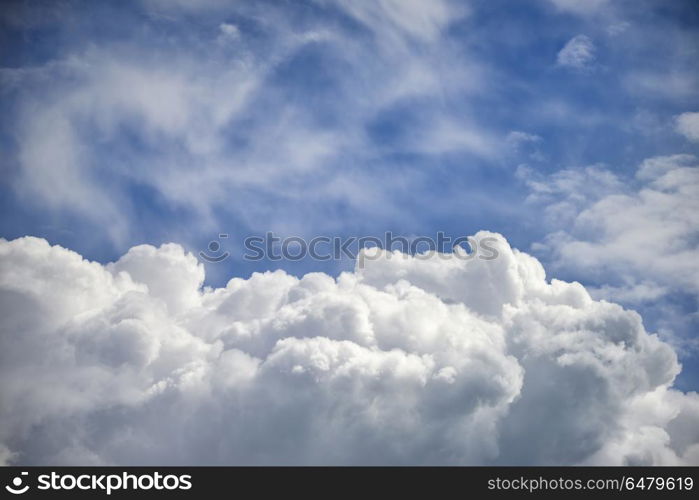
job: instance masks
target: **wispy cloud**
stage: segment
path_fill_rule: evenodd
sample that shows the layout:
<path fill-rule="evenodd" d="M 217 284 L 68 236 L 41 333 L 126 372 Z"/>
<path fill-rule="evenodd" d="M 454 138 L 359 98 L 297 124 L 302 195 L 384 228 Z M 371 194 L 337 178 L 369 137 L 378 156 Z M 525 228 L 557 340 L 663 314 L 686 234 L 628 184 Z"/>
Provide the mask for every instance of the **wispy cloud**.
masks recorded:
<path fill-rule="evenodd" d="M 557 53 L 557 65 L 578 69 L 586 68 L 592 65 L 595 60 L 595 47 L 591 39 L 585 35 L 578 35 L 568 41 L 561 50 Z"/>

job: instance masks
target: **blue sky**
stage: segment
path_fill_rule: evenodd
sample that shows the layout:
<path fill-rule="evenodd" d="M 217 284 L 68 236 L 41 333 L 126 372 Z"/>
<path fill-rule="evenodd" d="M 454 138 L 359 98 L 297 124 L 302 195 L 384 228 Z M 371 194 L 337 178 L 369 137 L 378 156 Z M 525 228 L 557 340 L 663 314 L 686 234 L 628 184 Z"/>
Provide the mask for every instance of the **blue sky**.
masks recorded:
<path fill-rule="evenodd" d="M 694 179 L 699 151 L 696 113 L 699 107 L 699 10 L 695 1 L 575 1 L 367 2 L 153 2 L 4 2 L 0 19 L 1 158 L 0 236 L 10 239 L 32 234 L 106 264 L 137 244 L 175 242 L 196 253 L 222 232 L 232 236 L 223 244 L 233 258 L 206 266 L 207 284 L 217 286 L 255 271 L 281 268 L 299 276 L 311 271 L 337 272 L 352 268 L 352 262 L 243 262 L 241 237 L 268 232 L 298 236 L 434 235 L 440 230 L 457 237 L 485 229 L 503 234 L 511 245 L 538 257 L 551 277 L 580 282 L 603 297 L 641 312 L 647 327 L 675 345 L 685 366 L 677 384 L 682 389 L 698 388 L 696 262 L 698 239 L 697 215 L 687 203 L 697 191 L 676 195 L 684 181 L 665 193 L 685 216 L 677 221 L 677 231 L 661 235 L 648 220 L 664 220 L 652 201 L 622 226 L 648 232 L 647 244 L 657 251 L 635 253 L 642 240 L 619 246 L 607 226 L 603 238 L 579 214 L 624 195 L 639 201 L 655 180 L 637 175 L 645 160 L 664 157 L 663 172 L 680 171 Z M 578 254 L 562 243 L 572 241 L 594 247 L 577 246 Z"/>

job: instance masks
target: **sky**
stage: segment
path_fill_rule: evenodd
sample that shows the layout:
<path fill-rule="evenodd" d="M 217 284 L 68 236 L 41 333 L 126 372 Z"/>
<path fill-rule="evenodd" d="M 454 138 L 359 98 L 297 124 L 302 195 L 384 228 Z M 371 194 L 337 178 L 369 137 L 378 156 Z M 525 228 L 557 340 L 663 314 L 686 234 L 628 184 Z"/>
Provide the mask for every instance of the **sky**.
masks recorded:
<path fill-rule="evenodd" d="M 0 295 L 4 409 L 0 413 L 0 461 L 11 464 L 260 463 L 699 464 L 699 136 L 699 8 L 693 0 L 553 0 L 201 1 L 48 2 L 3 1 L 0 12 Z M 497 239 L 500 253 L 494 261 L 421 260 L 387 253 L 362 269 L 352 260 L 244 260 L 243 239 L 248 236 L 381 236 L 387 231 L 410 238 L 438 234 Z M 214 264 L 197 257 L 215 239 L 231 257 Z"/>

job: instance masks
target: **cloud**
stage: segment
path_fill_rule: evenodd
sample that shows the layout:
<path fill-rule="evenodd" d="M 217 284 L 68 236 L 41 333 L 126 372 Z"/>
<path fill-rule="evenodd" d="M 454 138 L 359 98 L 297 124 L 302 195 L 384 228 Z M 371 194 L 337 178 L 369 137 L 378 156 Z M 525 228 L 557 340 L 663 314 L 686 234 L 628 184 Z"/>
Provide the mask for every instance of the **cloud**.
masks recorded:
<path fill-rule="evenodd" d="M 699 112 L 685 112 L 676 117 L 676 131 L 684 136 L 689 140 L 695 142 L 699 142 Z"/>
<path fill-rule="evenodd" d="M 617 302 L 640 309 L 645 321 L 676 347 L 687 363 L 692 363 L 698 349 L 695 337 L 699 299 L 699 275 L 696 264 L 699 260 L 699 163 L 693 155 L 673 155 L 650 158 L 643 161 L 633 178 L 619 175 L 602 166 L 562 170 L 546 177 L 523 168 L 518 171 L 530 188 L 529 202 L 544 206 L 544 222 L 549 233 L 543 240 L 532 245 L 532 249 L 544 258 L 554 270 L 565 273 L 566 278 L 584 280 L 593 297 Z"/>
<path fill-rule="evenodd" d="M 533 142 L 539 142 L 543 139 L 536 134 L 532 134 L 520 131 L 510 131 L 507 137 L 507 141 L 512 144 L 517 145 L 522 143 Z"/>
<path fill-rule="evenodd" d="M 144 6 L 151 12 L 162 15 L 168 15 L 201 11 L 223 11 L 230 8 L 230 2 L 223 0 L 203 0 L 196 2 L 191 2 L 184 0 L 143 0 Z"/>
<path fill-rule="evenodd" d="M 97 49 L 27 71 L 6 69 L 4 77 L 14 82 L 18 90 L 18 125 L 15 135 L 20 169 L 11 182 L 23 199 L 44 209 L 69 212 L 99 223 L 108 230 L 113 241 L 123 242 L 129 230 L 123 191 L 131 183 L 150 185 L 169 201 L 198 209 L 206 208 L 206 197 L 187 196 L 182 180 L 191 187 L 193 182 L 208 182 L 207 176 L 182 166 L 180 175 L 173 175 L 185 158 L 195 157 L 210 162 L 221 152 L 221 130 L 245 106 L 244 101 L 255 89 L 260 70 L 247 70 L 243 64 L 231 62 L 226 70 L 210 72 L 205 66 L 188 59 L 171 65 L 157 64 L 131 53 L 118 55 Z M 135 131 L 141 149 L 137 152 L 123 142 L 125 129 Z M 52 81 L 45 93 L 23 92 L 22 87 L 43 86 Z M 176 155 L 171 147 L 174 141 L 180 145 Z M 109 176 L 113 182 L 103 182 Z"/>
<path fill-rule="evenodd" d="M 617 37 L 625 32 L 631 27 L 631 23 L 625 21 L 614 23 L 609 25 L 606 29 L 607 34 L 612 37 Z"/>
<path fill-rule="evenodd" d="M 585 35 L 577 35 L 567 42 L 562 49 L 557 53 L 557 65 L 578 69 L 582 69 L 590 66 L 595 60 L 595 47 L 591 39 Z"/>
<path fill-rule="evenodd" d="M 492 158 L 498 150 L 497 136 L 460 109 L 433 112 L 430 104 L 451 94 L 469 95 L 484 85 L 476 62 L 444 36 L 449 26 L 466 15 L 463 8 L 452 2 L 382 2 L 358 6 L 355 2 L 319 2 L 307 20 L 297 24 L 285 5 L 207 1 L 198 8 L 179 2 L 171 4 L 155 0 L 145 3 L 146 9 L 176 18 L 156 16 L 151 22 L 172 25 L 172 33 L 156 29 L 114 40 L 108 38 L 82 44 L 90 35 L 75 35 L 80 43 L 58 46 L 49 62 L 35 67 L 3 68 L 0 77 L 9 84 L 18 126 L 11 129 L 18 153 L 8 183 L 29 207 L 87 220 L 101 227 L 110 227 L 111 246 L 124 250 L 130 242 L 142 241 L 139 224 L 132 223 L 140 202 L 133 190 L 149 190 L 159 205 L 187 215 L 208 233 L 226 225 L 241 225 L 252 230 L 266 230 L 286 223 L 272 205 L 285 204 L 285 218 L 312 222 L 319 231 L 338 221 L 320 215 L 341 205 L 369 213 L 374 199 L 382 199 L 382 213 L 389 213 L 395 185 L 376 180 L 393 166 L 396 150 L 435 157 L 444 153 L 468 153 L 480 158 Z M 390 144 L 371 134 L 374 124 L 383 120 L 407 131 Z M 353 163 L 355 189 L 335 189 L 336 179 L 348 176 L 346 164 Z M 196 16 L 207 29 L 193 30 L 191 24 L 178 22 L 178 14 Z M 311 191 L 317 207 L 307 206 Z M 259 203 L 262 198 L 274 199 L 276 203 Z M 446 63 L 459 55 L 459 65 Z M 404 176 L 406 188 L 412 176 Z"/>
<path fill-rule="evenodd" d="M 30 239 L 3 243 L 2 379 L 15 381 L 3 394 L 0 459 L 9 463 L 670 463 L 696 461 L 686 423 L 696 416 L 695 398 L 670 388 L 678 366 L 670 349 L 644 329 L 669 337 L 644 315 L 645 329 L 634 314 L 599 299 L 637 305 L 660 304 L 675 323 L 697 316 L 672 300 L 696 289 L 695 197 L 692 159 L 654 159 L 675 166 L 629 179 L 601 165 L 539 176 L 520 168 L 556 234 L 533 249 L 551 257 L 551 267 L 585 281 L 587 287 L 544 279 L 539 263 L 508 248 L 496 264 L 394 259 L 336 279 L 317 273 L 298 279 L 282 272 L 257 274 L 216 289 L 203 288 L 203 268 L 178 245 L 128 247 L 135 242 L 174 239 L 195 247 L 204 234 L 266 232 L 350 233 L 357 227 L 473 227 L 475 217 L 486 217 L 503 228 L 547 219 L 522 208 L 509 171 L 497 164 L 526 156 L 549 173 L 547 161 L 586 164 L 590 156 L 639 155 L 638 137 L 629 135 L 628 118 L 634 107 L 660 117 L 669 99 L 674 111 L 686 109 L 696 87 L 690 31 L 677 29 L 677 16 L 625 16 L 589 17 L 573 33 L 620 33 L 627 17 L 634 23 L 606 49 L 614 71 L 599 72 L 601 93 L 566 86 L 566 71 L 546 73 L 552 55 L 538 49 L 561 43 L 557 12 L 508 14 L 493 26 L 486 14 L 469 17 L 463 2 L 383 0 L 378 2 L 319 1 L 300 12 L 287 2 L 143 1 L 144 9 L 76 9 L 71 6 L 14 8 L 0 14 L 17 32 L 8 39 L 35 65 L 0 68 L 8 154 L 3 163 L 9 194 L 5 235 L 75 233 L 64 240 L 94 258 L 124 256 L 105 266 L 83 261 L 77 254 Z M 595 45 L 581 34 L 560 50 L 559 65 L 576 70 L 595 66 Z M 585 15 L 601 13 L 610 2 L 554 0 L 559 11 Z M 658 259 L 641 235 L 657 233 L 667 258 Z M 659 129 L 643 147 L 662 146 L 668 131 Z"/>
<path fill-rule="evenodd" d="M 653 72 L 651 71 L 637 70 L 628 72 L 624 79 L 623 83 L 628 92 L 638 95 L 660 96 L 681 102 L 696 95 L 699 83 L 695 72 L 681 69 L 671 68 L 664 71 Z"/>
<path fill-rule="evenodd" d="M 533 257 L 513 249 L 497 234 L 482 232 L 476 238 L 492 237 L 500 255 L 494 260 L 411 257 L 394 251 L 364 262 L 364 268 L 335 277 L 313 272 L 299 279 L 280 271 L 253 274 L 249 279 L 234 278 L 222 289 L 201 288 L 204 267 L 177 245 L 134 247 L 115 263 L 104 266 L 35 237 L 0 241 L 0 289 L 2 309 L 0 360 L 4 404 L 0 416 L 0 449 L 7 464 L 292 464 L 696 463 L 699 438 L 691 424 L 698 412 L 696 396 L 671 389 L 679 367 L 673 349 L 645 331 L 639 315 L 612 303 L 594 301 L 580 284 L 546 279 L 543 267 Z"/>
<path fill-rule="evenodd" d="M 423 2 L 411 0 L 385 0 L 369 3 L 359 3 L 346 0 L 338 0 L 327 2 L 322 1 L 318 3 L 335 4 L 352 17 L 368 27 L 380 37 L 400 38 L 405 35 L 424 41 L 435 41 L 445 26 L 463 16 L 466 12 L 464 7 L 457 8 L 454 3 L 447 0 L 436 0 L 428 4 Z"/>
<path fill-rule="evenodd" d="M 239 28 L 235 25 L 230 23 L 221 23 L 219 26 L 219 31 L 220 33 L 217 39 L 220 43 L 224 43 L 236 40 L 240 38 L 240 32 Z"/>
<path fill-rule="evenodd" d="M 573 218 L 584 208 L 606 195 L 616 193 L 623 189 L 623 183 L 616 175 L 600 166 L 590 166 L 578 169 L 562 169 L 548 176 L 540 175 L 529 167 L 523 166 L 517 169 L 516 175 L 525 182 L 530 190 L 527 201 L 533 203 L 545 205 L 546 216 L 557 225 L 568 225 Z"/>
<path fill-rule="evenodd" d="M 699 202 L 699 163 L 693 155 L 675 155 L 650 158 L 641 164 L 633 181 L 627 180 L 602 167 L 563 170 L 548 177 L 528 176 L 528 183 L 532 192 L 532 200 L 548 204 L 545 210 L 556 226 L 569 228 L 549 235 L 545 244 L 552 252 L 557 265 L 575 269 L 592 278 L 603 273 L 608 284 L 612 284 L 612 276 L 632 287 L 640 284 L 639 279 L 650 280 L 660 286 L 699 294 L 699 277 L 695 264 L 699 258 Z"/>
<path fill-rule="evenodd" d="M 557 9 L 564 12 L 568 12 L 580 15 L 588 15 L 596 13 L 608 5 L 609 0 L 588 0 L 584 1 L 574 0 L 549 0 Z"/>

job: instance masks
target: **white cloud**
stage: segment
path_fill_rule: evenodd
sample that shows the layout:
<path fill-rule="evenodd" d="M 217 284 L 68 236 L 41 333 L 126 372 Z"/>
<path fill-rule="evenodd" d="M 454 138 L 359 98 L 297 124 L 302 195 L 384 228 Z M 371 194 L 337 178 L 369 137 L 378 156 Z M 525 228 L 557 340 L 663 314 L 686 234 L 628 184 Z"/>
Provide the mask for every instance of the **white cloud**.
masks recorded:
<path fill-rule="evenodd" d="M 444 27 L 465 14 L 465 7 L 455 8 L 454 4 L 446 0 L 437 0 L 427 3 L 417 0 L 381 0 L 377 2 L 354 2 L 350 0 L 335 0 L 330 2 L 336 4 L 354 18 L 367 26 L 380 36 L 385 37 L 397 38 L 406 35 L 425 41 L 435 41 Z"/>
<path fill-rule="evenodd" d="M 679 115 L 676 119 L 676 131 L 684 136 L 689 140 L 695 142 L 699 142 L 699 112 L 686 112 Z"/>
<path fill-rule="evenodd" d="M 539 142 L 543 139 L 536 134 L 532 134 L 520 131 L 510 131 L 507 136 L 507 141 L 515 145 L 523 143 L 532 142 Z"/>
<path fill-rule="evenodd" d="M 151 190 L 167 206 L 187 213 L 199 226 L 213 232 L 232 219 L 264 231 L 281 222 L 279 212 L 262 203 L 249 203 L 249 196 L 270 197 L 289 203 L 313 197 L 319 204 L 347 203 L 358 211 L 373 211 L 372 200 L 382 199 L 382 214 L 387 214 L 395 185 L 375 180 L 387 170 L 376 166 L 387 161 L 391 147 L 433 155 L 449 152 L 469 152 L 482 157 L 494 157 L 499 145 L 492 132 L 468 119 L 460 109 L 416 116 L 406 137 L 389 146 L 365 132 L 404 101 L 440 99 L 451 93 L 470 94 L 484 87 L 483 67 L 445 38 L 448 25 L 465 14 L 459 3 L 387 1 L 359 5 L 354 2 L 320 2 L 323 8 L 336 9 L 353 20 L 353 29 L 328 28 L 325 15 L 310 18 L 301 26 L 291 20 L 284 6 L 209 1 L 202 5 L 205 11 L 225 7 L 227 15 L 216 14 L 209 30 L 191 32 L 187 39 L 138 39 L 89 45 L 87 49 L 64 48 L 53 60 L 37 68 L 2 69 L 0 77 L 12 90 L 20 125 L 14 137 L 19 151 L 16 170 L 8 181 L 31 207 L 69 213 L 111 229 L 114 246 L 124 249 L 126 241 L 139 241 L 128 210 L 138 203 L 127 192 L 133 184 Z M 323 78 L 312 102 L 293 98 L 295 92 L 308 90 L 303 84 L 280 77 L 295 57 L 309 52 L 322 59 Z M 319 231 L 339 222 L 304 202 L 302 208 L 292 207 L 285 214 L 289 219 L 311 221 Z M 151 0 L 146 6 L 168 17 L 187 13 L 188 5 Z M 348 161 L 360 167 L 370 165 L 354 177 L 357 190 L 335 189 L 336 179 L 348 176 L 345 167 Z M 256 43 L 244 43 L 244 27 L 220 19 L 247 18 L 259 31 Z M 357 36 L 356 23 L 363 25 L 368 36 Z M 143 51 L 143 43 L 159 47 L 157 51 Z M 332 97 L 323 94 L 325 86 L 332 86 Z M 459 65 L 445 63 L 458 56 Z M 407 190 L 411 176 L 402 177 Z M 304 72 L 312 79 L 316 72 Z"/>
<path fill-rule="evenodd" d="M 143 4 L 148 10 L 161 15 L 167 15 L 200 11 L 220 11 L 231 8 L 231 2 L 227 0 L 201 0 L 194 2 L 183 0 L 143 0 Z"/>
<path fill-rule="evenodd" d="M 568 12 L 581 15 L 588 15 L 596 13 L 608 5 L 610 0 L 549 0 L 556 8 L 564 12 Z"/>
<path fill-rule="evenodd" d="M 609 36 L 614 37 L 621 35 L 629 29 L 631 25 L 628 21 L 623 21 L 612 24 L 607 27 L 606 31 Z"/>
<path fill-rule="evenodd" d="M 498 142 L 489 132 L 485 131 L 471 123 L 464 121 L 437 119 L 431 124 L 425 123 L 417 130 L 410 134 L 406 140 L 400 146 L 400 151 L 416 151 L 428 154 L 437 154 L 461 151 L 470 153 L 474 155 L 486 158 L 495 156 Z"/>
<path fill-rule="evenodd" d="M 542 155 L 536 146 L 542 142 L 542 137 L 522 131 L 510 131 L 506 137 L 506 142 L 514 153 L 521 153 L 527 150 L 532 151 L 529 156 L 537 161 L 542 158 Z"/>
<path fill-rule="evenodd" d="M 229 23 L 223 23 L 219 25 L 219 31 L 220 33 L 217 39 L 220 43 L 225 43 L 236 40 L 240 38 L 240 31 L 236 25 Z"/>
<path fill-rule="evenodd" d="M 590 166 L 578 169 L 564 169 L 547 176 L 539 175 L 529 167 L 523 166 L 516 171 L 516 176 L 525 181 L 531 192 L 528 197 L 527 202 L 546 204 L 546 216 L 558 226 L 568 226 L 571 220 L 584 208 L 606 195 L 616 193 L 623 189 L 623 183 L 611 172 L 600 166 Z"/>
<path fill-rule="evenodd" d="M 651 297 L 661 289 L 688 292 L 699 296 L 699 271 L 696 265 L 699 259 L 699 162 L 692 155 L 676 155 L 646 159 L 637 171 L 635 182 L 625 179 L 602 167 L 563 170 L 549 177 L 538 177 L 530 172 L 524 174 L 532 192 L 532 200 L 548 204 L 546 210 L 555 227 L 566 229 L 552 233 L 541 248 L 550 250 L 556 266 L 583 273 L 591 279 L 604 275 L 608 293 L 614 290 L 613 283 L 624 286 L 618 290 L 625 294 Z M 647 287 L 650 282 L 655 284 L 653 294 Z M 638 288 L 645 280 L 646 288 Z"/>
<path fill-rule="evenodd" d="M 299 279 L 279 271 L 232 279 L 225 288 L 202 290 L 203 266 L 176 245 L 135 247 L 115 263 L 105 266 L 82 259 L 78 254 L 32 237 L 0 242 L 0 289 L 2 309 L 0 363 L 4 402 L 0 415 L 0 450 L 6 463 L 183 464 L 261 463 L 384 464 L 419 463 L 696 463 L 698 437 L 690 424 L 697 414 L 697 398 L 670 388 L 679 368 L 673 349 L 645 331 L 638 315 L 609 302 L 595 302 L 580 284 L 546 280 L 543 267 L 533 257 L 510 248 L 501 236 L 483 232 L 475 237 L 494 237 L 500 255 L 496 260 L 420 259 L 394 252 L 364 263 L 365 268 L 335 278 L 316 272 Z"/>
<path fill-rule="evenodd" d="M 557 54 L 557 65 L 578 69 L 582 69 L 590 66 L 595 60 L 595 47 L 591 39 L 585 35 L 577 35 L 567 42 L 563 48 Z"/>
<path fill-rule="evenodd" d="M 520 169 L 518 173 L 527 183 L 531 191 L 530 202 L 545 205 L 543 222 L 550 233 L 540 242 L 532 245 L 532 249 L 545 258 L 554 271 L 563 272 L 569 278 L 584 279 L 593 298 L 618 302 L 639 309 L 647 322 L 686 359 L 694 357 L 699 350 L 696 337 L 697 309 L 699 302 L 699 273 L 696 264 L 699 258 L 699 161 L 689 154 L 646 159 L 641 165 L 634 179 L 619 175 L 601 166 L 562 170 L 550 176 L 538 175 L 527 169 Z"/>
<path fill-rule="evenodd" d="M 637 70 L 629 72 L 624 78 L 624 85 L 628 91 L 636 95 L 650 95 L 659 96 L 675 100 L 680 100 L 694 96 L 699 88 L 699 81 L 695 71 L 685 71 L 675 68 L 660 72 L 644 71 Z"/>
<path fill-rule="evenodd" d="M 123 197 L 118 195 L 120 183 L 137 182 L 152 186 L 173 202 L 199 207 L 201 203 L 191 188 L 193 180 L 209 181 L 189 168 L 182 168 L 181 176 L 173 175 L 185 152 L 208 163 L 221 152 L 221 130 L 244 108 L 246 100 L 256 88 L 261 69 L 252 70 L 239 61 L 230 63 L 226 70 L 207 72 L 204 64 L 191 61 L 156 65 L 133 54 L 125 55 L 90 49 L 83 54 L 27 71 L 6 71 L 5 77 L 15 81 L 15 86 L 50 85 L 44 93 L 19 94 L 17 140 L 19 172 L 12 182 L 18 193 L 32 204 L 57 211 L 66 209 L 101 224 L 111 233 L 112 241 L 123 241 L 128 229 L 128 222 L 123 210 Z M 145 149 L 154 148 L 160 150 L 159 161 L 145 155 L 128 160 L 121 159 L 127 148 L 121 148 L 119 155 L 106 155 L 97 146 L 108 147 L 116 142 L 125 128 L 137 130 Z M 189 195 L 183 195 L 182 178 L 187 179 Z M 180 145 L 176 155 L 171 147 L 173 140 Z M 106 174 L 113 182 L 102 182 Z"/>

